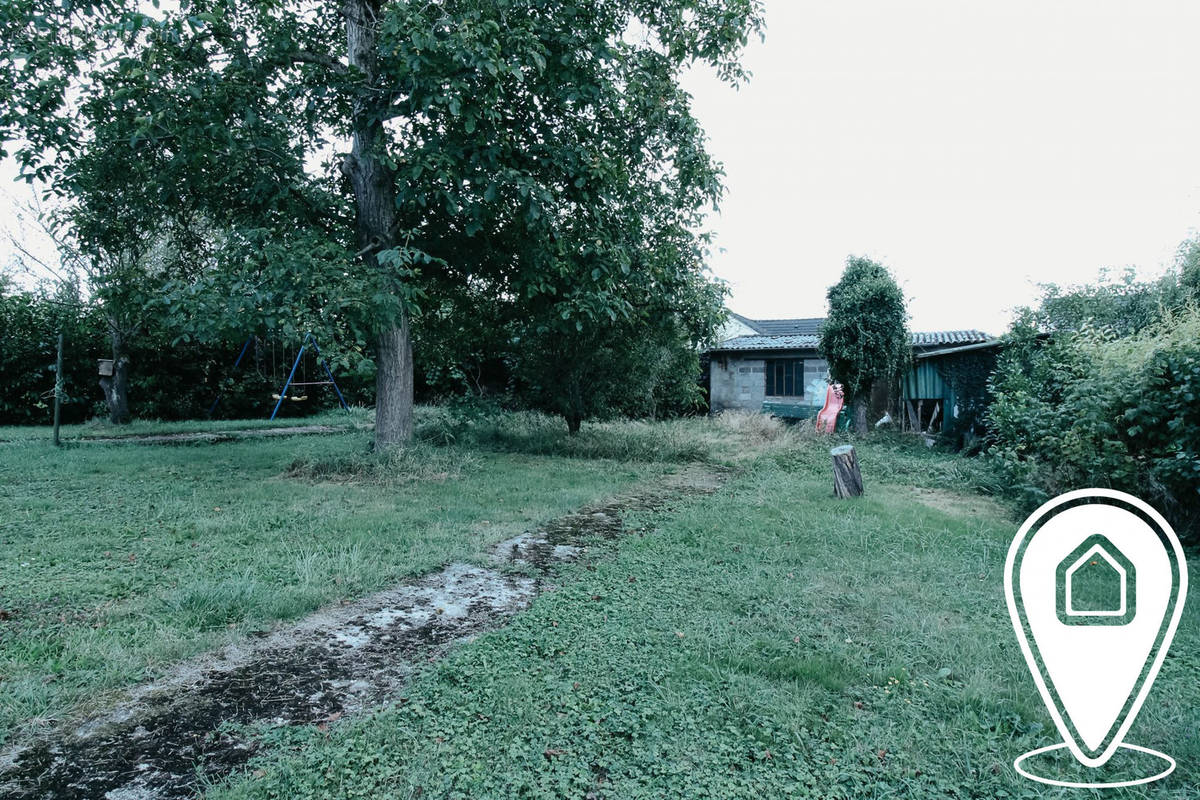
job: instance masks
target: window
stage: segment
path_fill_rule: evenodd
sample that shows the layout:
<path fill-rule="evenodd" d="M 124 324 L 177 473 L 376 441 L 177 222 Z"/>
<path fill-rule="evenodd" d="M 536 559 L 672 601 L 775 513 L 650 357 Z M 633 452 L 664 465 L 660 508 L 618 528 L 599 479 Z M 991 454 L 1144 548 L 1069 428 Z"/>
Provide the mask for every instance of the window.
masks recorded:
<path fill-rule="evenodd" d="M 798 397 L 804 395 L 804 361 L 799 359 L 772 359 L 766 361 L 766 382 L 765 393 L 767 397 L 789 396 Z"/>

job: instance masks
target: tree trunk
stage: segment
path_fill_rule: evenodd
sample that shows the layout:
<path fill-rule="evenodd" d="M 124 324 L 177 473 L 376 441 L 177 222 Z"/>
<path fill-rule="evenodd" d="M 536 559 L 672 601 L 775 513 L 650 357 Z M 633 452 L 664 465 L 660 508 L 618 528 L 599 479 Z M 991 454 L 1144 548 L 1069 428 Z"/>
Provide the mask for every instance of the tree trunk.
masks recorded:
<path fill-rule="evenodd" d="M 868 420 L 868 407 L 869 399 L 865 396 L 861 396 L 855 400 L 853 409 L 854 411 L 854 428 L 856 433 L 861 434 L 867 434 L 870 430 Z"/>
<path fill-rule="evenodd" d="M 845 445 L 831 449 L 834 480 L 834 493 L 836 497 L 845 498 L 861 496 L 864 490 L 862 479 L 853 446 Z"/>
<path fill-rule="evenodd" d="M 575 412 L 571 412 L 566 415 L 566 419 L 568 426 L 568 431 L 569 435 L 574 436 L 580 431 L 583 419 L 582 414 Z"/>
<path fill-rule="evenodd" d="M 99 382 L 104 394 L 110 422 L 118 425 L 128 423 L 130 419 L 128 398 L 129 376 L 129 358 L 126 352 L 124 334 L 115 326 L 110 323 L 113 364 L 113 375 L 102 377 Z"/>
<path fill-rule="evenodd" d="M 375 447 L 379 450 L 410 442 L 413 431 L 413 370 L 411 341 L 407 314 L 403 314 L 399 325 L 380 332 L 377 342 L 376 414 Z"/>
<path fill-rule="evenodd" d="M 395 292 L 396 285 L 386 266 L 380 263 L 378 253 L 394 244 L 396 212 L 394 175 L 385 162 L 386 133 L 382 124 L 383 110 L 378 97 L 386 96 L 387 92 L 375 92 L 377 47 L 376 34 L 380 4 L 377 0 L 345 0 L 343 12 L 346 19 L 349 65 L 364 74 L 365 88 L 354 101 L 351 150 L 344 160 L 342 168 L 350 183 L 356 207 L 356 240 L 368 268 L 377 275 L 385 292 Z M 413 393 L 412 347 L 407 309 L 402 308 L 398 315 L 379 319 L 376 331 L 376 357 L 377 363 L 375 448 L 381 450 L 407 443 L 412 435 Z"/>

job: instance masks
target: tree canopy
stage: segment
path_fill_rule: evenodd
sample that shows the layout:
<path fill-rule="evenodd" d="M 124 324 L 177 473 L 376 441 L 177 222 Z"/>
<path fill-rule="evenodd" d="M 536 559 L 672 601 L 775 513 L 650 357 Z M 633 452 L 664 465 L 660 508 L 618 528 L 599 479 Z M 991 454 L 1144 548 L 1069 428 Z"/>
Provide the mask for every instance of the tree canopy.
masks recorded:
<path fill-rule="evenodd" d="M 146 14 L 135 0 L 9 0 L 1 13 L 0 137 L 14 143 L 25 174 L 75 192 L 81 159 L 128 166 L 138 185 L 121 199 L 154 219 L 202 219 L 209 233 L 195 259 L 201 268 L 163 288 L 183 315 L 200 308 L 195 334 L 210 326 L 327 325 L 371 349 L 377 364 L 377 445 L 400 444 L 411 434 L 412 372 L 410 320 L 446 297 L 472 296 L 510 304 L 581 333 L 590 326 L 647 318 L 638 306 L 648 294 L 671 299 L 670 318 L 703 305 L 701 220 L 721 195 L 721 170 L 709 155 L 679 78 L 682 69 L 701 61 L 733 84 L 747 77 L 737 61 L 749 35 L 762 33 L 761 0 L 445 0 L 439 3 L 350 0 L 334 5 L 258 0 L 196 0 Z"/>

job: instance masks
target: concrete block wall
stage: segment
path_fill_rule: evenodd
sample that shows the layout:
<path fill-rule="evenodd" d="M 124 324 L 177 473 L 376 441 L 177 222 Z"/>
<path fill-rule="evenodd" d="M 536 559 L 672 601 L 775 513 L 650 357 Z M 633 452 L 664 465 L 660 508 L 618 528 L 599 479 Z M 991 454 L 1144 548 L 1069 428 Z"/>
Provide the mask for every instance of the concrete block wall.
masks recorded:
<path fill-rule="evenodd" d="M 710 364 L 710 408 L 713 413 L 733 409 L 761 411 L 763 402 L 766 398 L 766 359 L 717 354 L 712 357 Z M 825 399 L 825 378 L 827 371 L 826 361 L 816 358 L 805 358 L 803 379 L 805 390 L 804 397 L 777 398 L 783 400 L 821 406 Z"/>
<path fill-rule="evenodd" d="M 765 361 L 761 359 L 747 359 L 735 357 L 714 356 L 710 363 L 710 408 L 713 413 L 732 409 L 761 410 L 765 394 Z"/>

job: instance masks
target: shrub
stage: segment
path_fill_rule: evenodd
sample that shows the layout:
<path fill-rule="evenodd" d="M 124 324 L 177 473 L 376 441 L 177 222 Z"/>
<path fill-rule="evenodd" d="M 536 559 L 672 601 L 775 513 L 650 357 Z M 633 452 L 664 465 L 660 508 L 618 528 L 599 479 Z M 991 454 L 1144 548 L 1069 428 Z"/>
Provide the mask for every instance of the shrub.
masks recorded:
<path fill-rule="evenodd" d="M 1077 332 L 1041 339 L 1028 330 L 1018 332 L 1002 358 L 992 385 L 996 398 L 988 414 L 992 440 L 990 451 L 1015 489 L 1031 507 L 1061 492 L 1091 486 L 1108 487 L 1130 492 L 1158 506 L 1182 533 L 1200 534 L 1200 378 L 1200 309 L 1191 306 L 1178 313 L 1165 313 L 1161 321 L 1132 336 L 1118 336 L 1109 329 L 1084 328 Z"/>

